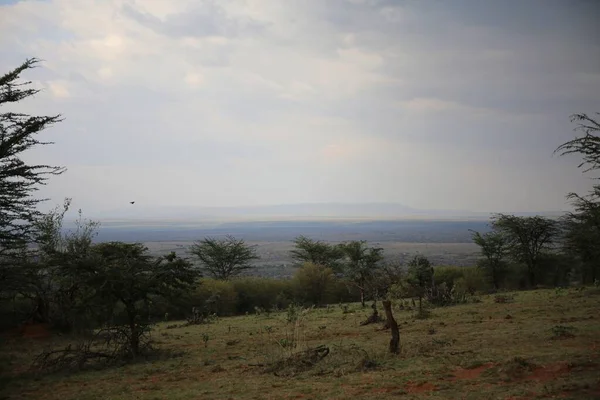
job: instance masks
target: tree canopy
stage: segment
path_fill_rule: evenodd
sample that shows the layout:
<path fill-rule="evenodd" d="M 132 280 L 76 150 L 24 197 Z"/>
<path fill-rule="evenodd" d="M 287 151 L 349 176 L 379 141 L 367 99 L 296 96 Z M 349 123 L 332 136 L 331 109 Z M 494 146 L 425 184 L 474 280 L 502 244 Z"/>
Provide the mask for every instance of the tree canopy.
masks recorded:
<path fill-rule="evenodd" d="M 5 106 L 24 100 L 37 94 L 39 90 L 29 87 L 30 81 L 20 82 L 20 75 L 25 71 L 34 68 L 40 60 L 34 59 L 28 59 L 20 66 L 0 77 L 0 256 L 5 258 L 9 255 L 14 255 L 16 250 L 23 249 L 30 239 L 32 224 L 39 213 L 35 207 L 45 199 L 37 199 L 33 197 L 33 193 L 38 190 L 40 185 L 44 185 L 50 176 L 61 174 L 65 169 L 61 167 L 35 164 L 29 164 L 23 160 L 22 155 L 26 151 L 41 145 L 47 145 L 51 142 L 41 142 L 35 136 L 45 129 L 61 120 L 61 115 L 49 116 L 35 116 L 3 110 Z"/>
<path fill-rule="evenodd" d="M 190 253 L 194 255 L 201 263 L 204 270 L 209 274 L 216 279 L 227 280 L 251 268 L 251 262 L 260 258 L 257 254 L 255 246 L 248 246 L 243 239 L 237 239 L 233 236 L 227 235 L 224 239 L 208 238 L 196 242 L 191 246 Z"/>
<path fill-rule="evenodd" d="M 535 286 L 537 282 L 537 277 L 539 264 L 539 260 L 543 253 L 552 249 L 560 233 L 560 226 L 559 221 L 541 216 L 524 217 L 502 214 L 496 214 L 492 219 L 492 226 L 495 231 L 500 233 L 505 238 L 508 250 L 515 261 L 523 263 L 527 266 L 528 278 L 530 286 Z"/>
<path fill-rule="evenodd" d="M 383 248 L 369 247 L 366 241 L 351 241 L 339 245 L 345 257 L 344 270 L 344 275 L 359 289 L 361 297 L 361 303 L 364 308 L 365 304 L 365 296 L 369 289 L 374 289 L 373 284 L 374 280 L 378 273 L 379 262 L 383 260 Z"/>
<path fill-rule="evenodd" d="M 340 266 L 340 261 L 344 256 L 342 249 L 338 246 L 321 241 L 311 239 L 301 235 L 294 240 L 295 248 L 289 252 L 294 260 L 302 264 L 309 263 L 331 268 L 335 271 L 339 270 Z"/>

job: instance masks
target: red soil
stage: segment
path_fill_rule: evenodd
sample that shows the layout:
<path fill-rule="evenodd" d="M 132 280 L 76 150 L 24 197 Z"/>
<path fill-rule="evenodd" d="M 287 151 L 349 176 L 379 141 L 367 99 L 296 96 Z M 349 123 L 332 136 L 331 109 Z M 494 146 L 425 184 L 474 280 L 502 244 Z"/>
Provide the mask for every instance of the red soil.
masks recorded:
<path fill-rule="evenodd" d="M 19 330 L 19 334 L 23 337 L 35 339 L 48 338 L 51 334 L 50 329 L 48 324 L 43 324 L 40 323 L 36 324 L 26 324 L 22 326 Z"/>
<path fill-rule="evenodd" d="M 436 390 L 436 386 L 433 384 L 428 382 L 419 384 L 416 384 L 412 382 L 408 382 L 405 388 L 407 392 L 412 394 L 417 393 L 422 393 Z"/>
<path fill-rule="evenodd" d="M 452 380 L 467 380 L 479 378 L 480 374 L 494 365 L 492 363 L 488 363 L 478 367 L 470 369 L 466 369 L 460 368 L 455 371 Z"/>

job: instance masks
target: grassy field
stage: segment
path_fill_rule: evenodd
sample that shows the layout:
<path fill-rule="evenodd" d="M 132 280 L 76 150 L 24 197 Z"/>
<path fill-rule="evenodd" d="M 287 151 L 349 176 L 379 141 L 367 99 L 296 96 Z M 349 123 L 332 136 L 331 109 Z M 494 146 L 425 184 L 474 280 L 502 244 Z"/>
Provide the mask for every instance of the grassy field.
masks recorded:
<path fill-rule="evenodd" d="M 398 356 L 386 354 L 390 333 L 378 324 L 359 326 L 371 310 L 350 304 L 345 313 L 340 305 L 303 312 L 295 324 L 287 322 L 287 312 L 224 318 L 207 325 L 183 326 L 182 322 L 161 323 L 152 334 L 162 348 L 184 353 L 116 368 L 47 375 L 35 374 L 27 370 L 34 355 L 45 347 L 64 342 L 65 338 L 28 339 L 22 338 L 5 339 L 0 361 L 10 368 L 10 375 L 3 396 L 8 399 L 267 399 L 483 399 L 600 399 L 600 288 L 545 290 L 513 293 L 514 299 L 506 303 L 497 303 L 494 296 L 481 297 L 482 302 L 432 310 L 430 319 L 415 319 L 412 311 L 395 309 L 395 316 L 400 326 L 402 350 Z M 322 359 L 304 350 L 323 345 L 330 350 Z"/>

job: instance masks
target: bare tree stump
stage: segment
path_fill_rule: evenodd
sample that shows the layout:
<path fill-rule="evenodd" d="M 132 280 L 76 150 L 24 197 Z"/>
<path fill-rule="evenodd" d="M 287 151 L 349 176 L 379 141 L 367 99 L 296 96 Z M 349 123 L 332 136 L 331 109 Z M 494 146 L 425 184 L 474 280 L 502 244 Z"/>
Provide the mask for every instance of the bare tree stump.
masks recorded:
<path fill-rule="evenodd" d="M 399 353 L 400 345 L 400 339 L 398 326 L 392 314 L 391 301 L 385 299 L 382 303 L 385 310 L 387 321 L 391 329 L 391 333 L 392 337 L 389 344 L 389 349 L 390 353 L 397 354 Z"/>

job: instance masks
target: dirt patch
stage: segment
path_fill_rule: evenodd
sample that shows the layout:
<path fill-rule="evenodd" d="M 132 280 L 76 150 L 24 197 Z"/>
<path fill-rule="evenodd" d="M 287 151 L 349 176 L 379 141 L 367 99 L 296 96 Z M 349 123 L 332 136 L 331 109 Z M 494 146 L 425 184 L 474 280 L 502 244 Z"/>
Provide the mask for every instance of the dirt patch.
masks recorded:
<path fill-rule="evenodd" d="M 557 363 L 549 365 L 545 366 L 542 366 L 535 368 L 532 374 L 528 375 L 525 379 L 529 380 L 533 380 L 543 382 L 547 382 L 557 378 L 562 375 L 569 374 L 571 367 L 566 363 Z"/>
<path fill-rule="evenodd" d="M 477 379 L 481 374 L 481 373 L 490 368 L 493 367 L 493 363 L 486 363 L 486 364 L 473 368 L 467 369 L 459 368 L 453 372 L 453 378 L 450 380 L 466 380 Z"/>
<path fill-rule="evenodd" d="M 19 330 L 19 332 L 22 337 L 34 339 L 40 339 L 47 338 L 51 336 L 50 328 L 48 324 L 43 324 L 26 324 L 22 326 Z"/>
<path fill-rule="evenodd" d="M 418 393 L 423 393 L 436 390 L 436 386 L 433 384 L 428 382 L 422 383 L 420 383 L 408 382 L 405 387 L 406 392 L 411 394 Z"/>
<path fill-rule="evenodd" d="M 389 386 L 387 387 L 377 388 L 373 390 L 373 393 L 381 394 L 388 393 L 397 393 L 405 391 L 403 389 L 405 388 L 398 386 Z"/>

